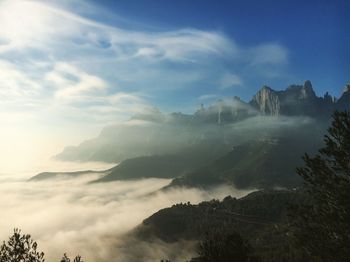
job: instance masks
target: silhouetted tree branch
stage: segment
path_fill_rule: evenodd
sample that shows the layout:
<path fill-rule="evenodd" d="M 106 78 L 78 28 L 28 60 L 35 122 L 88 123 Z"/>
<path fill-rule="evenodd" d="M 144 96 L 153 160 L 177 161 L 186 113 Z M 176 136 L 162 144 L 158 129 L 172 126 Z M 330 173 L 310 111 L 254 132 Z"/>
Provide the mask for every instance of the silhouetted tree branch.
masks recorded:
<path fill-rule="evenodd" d="M 309 256 L 320 261 L 350 261 L 350 112 L 347 111 L 343 112 L 335 112 L 333 116 L 333 120 L 327 134 L 324 139 L 325 147 L 321 149 L 314 157 L 310 157 L 307 153 L 303 158 L 306 166 L 297 169 L 297 173 L 304 179 L 306 194 L 309 200 L 308 204 L 299 205 L 292 210 L 291 214 L 292 220 L 291 224 L 297 244 L 306 251 Z"/>
<path fill-rule="evenodd" d="M 13 234 L 6 243 L 5 240 L 0 248 L 0 262 L 43 262 L 45 261 L 44 257 L 44 253 L 37 251 L 37 243 L 30 238 L 32 237 L 28 234 L 21 234 L 21 230 L 15 228 Z M 60 262 L 70 262 L 71 260 L 65 253 Z M 79 255 L 74 258 L 73 262 L 84 262 Z"/>

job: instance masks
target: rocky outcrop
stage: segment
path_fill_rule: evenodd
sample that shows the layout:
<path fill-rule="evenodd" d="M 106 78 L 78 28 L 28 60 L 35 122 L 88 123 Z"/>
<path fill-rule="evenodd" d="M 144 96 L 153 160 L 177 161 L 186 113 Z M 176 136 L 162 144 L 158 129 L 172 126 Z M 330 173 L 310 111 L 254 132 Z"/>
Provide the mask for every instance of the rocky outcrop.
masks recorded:
<path fill-rule="evenodd" d="M 304 115 L 315 117 L 322 115 L 326 112 L 330 111 L 329 106 L 326 106 L 327 103 L 333 104 L 332 98 L 327 94 L 324 99 L 317 97 L 313 89 L 311 82 L 308 80 L 302 85 L 291 85 L 286 90 L 276 91 L 267 86 L 263 86 L 253 98 L 250 103 L 255 108 L 263 114 L 272 116 L 281 115 L 293 116 Z"/>
<path fill-rule="evenodd" d="M 311 82 L 308 79 L 300 89 L 300 93 L 298 98 L 302 100 L 310 99 L 314 99 L 317 98 L 317 97 L 313 89 Z"/>
<path fill-rule="evenodd" d="M 349 110 L 350 108 L 350 84 L 349 84 L 344 87 L 343 92 L 341 96 L 336 103 L 336 109 L 339 110 Z"/>
<path fill-rule="evenodd" d="M 338 100 L 327 92 L 322 98 L 317 96 L 310 81 L 306 80 L 303 85 L 291 85 L 284 90 L 278 91 L 271 88 L 265 85 L 254 95 L 251 101 L 247 103 L 236 97 L 228 99 L 221 99 L 206 109 L 203 105 L 194 115 L 194 118 L 201 122 L 215 123 L 219 124 L 230 123 L 241 120 L 259 113 L 263 115 L 274 116 L 284 115 L 287 116 L 304 116 L 328 118 L 334 110 L 341 110 L 350 109 L 350 85 L 346 85 L 342 95 Z"/>
<path fill-rule="evenodd" d="M 237 97 L 224 98 L 207 107 L 203 105 L 193 114 L 174 113 L 170 114 L 163 114 L 156 109 L 135 116 L 125 123 L 107 127 L 102 131 L 99 137 L 86 141 L 75 147 L 68 147 L 55 158 L 62 160 L 77 161 L 92 161 L 119 162 L 128 158 L 158 154 L 174 154 L 178 152 L 188 151 L 189 147 L 193 148 L 201 146 L 208 146 L 222 149 L 229 145 L 224 128 L 214 129 L 215 125 L 220 126 L 237 122 L 259 115 L 274 116 L 307 116 L 316 119 L 320 122 L 327 122 L 334 110 L 350 110 L 350 85 L 345 86 L 342 96 L 337 100 L 327 93 L 322 98 L 316 95 L 310 81 L 305 81 L 304 85 L 291 85 L 286 90 L 277 91 L 264 85 L 248 104 Z M 206 152 L 202 148 L 199 152 Z"/>
<path fill-rule="evenodd" d="M 261 113 L 269 115 L 273 115 L 275 116 L 280 114 L 280 99 L 276 91 L 272 90 L 271 88 L 267 86 L 263 86 L 259 92 L 255 95 L 250 103 L 253 107 L 257 108 Z"/>
<path fill-rule="evenodd" d="M 205 123 L 218 123 L 216 124 L 232 123 L 237 121 L 242 120 L 248 117 L 256 115 L 258 112 L 247 103 L 241 100 L 239 97 L 236 96 L 231 98 L 221 99 L 217 101 L 212 105 L 207 108 L 202 104 L 200 109 L 195 112 L 194 117 L 195 121 Z"/>

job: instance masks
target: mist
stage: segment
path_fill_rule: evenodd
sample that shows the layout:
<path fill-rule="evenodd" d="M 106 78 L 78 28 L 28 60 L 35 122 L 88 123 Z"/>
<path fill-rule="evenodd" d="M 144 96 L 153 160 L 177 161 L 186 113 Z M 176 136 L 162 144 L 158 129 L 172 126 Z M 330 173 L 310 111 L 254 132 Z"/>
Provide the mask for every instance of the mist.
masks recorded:
<path fill-rule="evenodd" d="M 68 161 L 94 161 L 119 162 L 129 158 L 150 155 L 157 155 L 172 154 L 185 155 L 190 153 L 189 158 L 205 154 L 208 150 L 217 153 L 211 157 L 214 159 L 229 151 L 234 146 L 253 140 L 279 138 L 291 135 L 318 137 L 325 131 L 324 123 L 306 116 L 272 116 L 254 115 L 245 105 L 237 108 L 237 104 L 229 105 L 230 119 L 235 113 L 230 110 L 246 110 L 250 117 L 246 117 L 230 120 L 225 124 L 224 111 L 218 116 L 221 111 L 216 112 L 211 106 L 203 113 L 198 112 L 193 115 L 187 115 L 179 113 L 165 114 L 158 112 L 135 116 L 129 120 L 103 128 L 98 137 L 83 141 L 77 146 L 66 147 L 55 159 Z"/>
<path fill-rule="evenodd" d="M 189 201 L 194 203 L 215 198 L 220 199 L 228 195 L 240 197 L 245 195 L 252 190 L 237 190 L 229 186 L 218 187 L 208 191 L 204 191 L 197 189 L 175 189 L 165 192 L 158 190 L 171 182 L 167 179 L 150 179 L 136 180 L 127 182 L 121 181 L 99 184 L 86 184 L 91 180 L 95 179 L 101 174 L 94 174 L 77 179 L 59 179 L 43 182 L 31 182 L 21 181 L 0 183 L 0 207 L 3 212 L 0 222 L 0 234 L 3 241 L 11 235 L 13 228 L 19 227 L 23 233 L 30 233 L 33 239 L 38 242 L 39 249 L 45 252 L 46 261 L 58 261 L 65 252 L 71 256 L 81 254 L 85 261 L 140 261 L 137 254 L 141 252 L 143 257 L 141 261 L 156 261 L 166 257 L 170 253 L 182 245 L 189 247 L 192 245 L 181 243 L 173 244 L 155 243 L 149 244 L 133 242 L 138 247 L 137 251 L 128 246 L 126 240 L 130 241 L 126 234 L 149 216 L 160 209 L 176 203 Z M 178 256 L 189 256 L 188 249 L 182 248 L 183 253 Z"/>

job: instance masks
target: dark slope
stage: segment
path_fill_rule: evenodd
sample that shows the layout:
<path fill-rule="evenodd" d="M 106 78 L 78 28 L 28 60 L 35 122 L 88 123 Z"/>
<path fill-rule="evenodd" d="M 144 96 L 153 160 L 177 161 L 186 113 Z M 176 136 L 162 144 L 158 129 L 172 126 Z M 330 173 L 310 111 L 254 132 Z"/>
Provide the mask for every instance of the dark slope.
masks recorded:
<path fill-rule="evenodd" d="M 159 211 L 143 221 L 141 225 L 132 232 L 138 239 L 146 241 L 152 241 L 156 238 L 171 243 L 183 240 L 197 240 L 201 238 L 205 232 L 215 229 L 226 228 L 234 229 L 250 242 L 256 251 L 258 255 L 262 257 L 264 261 L 299 261 L 292 259 L 299 256 L 298 251 L 292 249 L 286 237 L 287 209 L 290 204 L 303 202 L 304 200 L 302 193 L 295 191 L 258 191 L 240 199 L 227 197 L 222 201 L 213 200 L 208 202 L 203 202 L 197 205 L 185 204 L 179 204 Z"/>
<path fill-rule="evenodd" d="M 73 178 L 80 177 L 93 174 L 104 174 L 109 172 L 109 170 L 103 171 L 97 171 L 89 170 L 84 170 L 86 171 L 65 172 L 43 172 L 36 175 L 30 178 L 28 181 L 40 181 L 53 179 L 62 178 Z"/>
<path fill-rule="evenodd" d="M 168 155 L 164 156 L 153 156 L 139 157 L 125 160 L 115 167 L 111 169 L 109 174 L 93 182 L 105 182 L 117 180 L 124 180 L 144 178 L 173 178 L 181 175 L 188 170 L 189 166 L 184 159 L 174 155 Z"/>
<path fill-rule="evenodd" d="M 190 147 L 185 151 L 178 155 L 155 155 L 138 157 L 124 160 L 118 165 L 110 169 L 102 171 L 94 171 L 60 172 L 43 172 L 31 178 L 30 181 L 36 181 L 48 179 L 53 179 L 63 177 L 77 177 L 95 173 L 106 174 L 94 182 L 106 182 L 118 180 L 127 180 L 145 178 L 176 178 L 194 170 L 210 162 L 229 151 L 229 145 L 212 141 L 208 141 L 208 143 L 194 147 Z"/>
<path fill-rule="evenodd" d="M 292 131 L 282 137 L 274 139 L 268 139 L 257 141 L 252 141 L 235 147 L 227 154 L 219 158 L 210 164 L 195 171 L 173 180 L 170 187 L 176 186 L 205 187 L 216 184 L 225 183 L 233 184 L 237 187 L 242 188 L 250 187 L 255 188 L 294 187 L 300 184 L 301 180 L 296 174 L 296 167 L 302 164 L 302 157 L 305 152 L 314 153 L 322 143 L 322 131 L 314 129 L 300 131 L 299 133 L 292 133 L 298 130 Z"/>
<path fill-rule="evenodd" d="M 211 161 L 221 155 L 228 150 L 227 146 L 218 144 L 212 146 L 208 145 L 189 148 L 188 150 L 178 155 L 158 155 L 138 157 L 122 161 L 120 164 L 110 170 L 109 174 L 93 182 L 105 182 L 117 180 L 124 180 L 144 178 L 174 178 L 179 177 L 200 167 Z"/>

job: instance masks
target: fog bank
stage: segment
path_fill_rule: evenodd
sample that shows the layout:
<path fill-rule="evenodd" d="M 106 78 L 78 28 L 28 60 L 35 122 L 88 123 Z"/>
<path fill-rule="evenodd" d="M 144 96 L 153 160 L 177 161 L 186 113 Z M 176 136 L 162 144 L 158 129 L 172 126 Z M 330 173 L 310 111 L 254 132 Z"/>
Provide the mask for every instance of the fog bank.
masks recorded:
<path fill-rule="evenodd" d="M 166 257 L 162 256 L 170 251 L 171 247 L 153 244 L 138 250 L 133 250 L 124 245 L 124 234 L 139 224 L 147 217 L 162 208 L 170 206 L 175 203 L 191 201 L 189 202 L 194 203 L 215 198 L 220 199 L 228 195 L 240 197 L 250 192 L 238 190 L 228 186 L 219 187 L 209 191 L 203 191 L 196 189 L 178 189 L 167 192 L 158 192 L 151 194 L 169 183 L 168 179 L 146 179 L 126 182 L 122 181 L 99 184 L 86 184 L 87 180 L 94 179 L 94 175 L 84 178 L 64 180 L 56 180 L 48 182 L 0 182 L 0 205 L 2 212 L 2 217 L 0 221 L 0 234 L 3 240 L 10 236 L 14 227 L 20 227 L 24 233 L 29 233 L 38 242 L 39 250 L 45 251 L 46 261 L 58 261 L 64 252 L 70 255 L 81 254 L 85 261 L 141 261 L 134 258 L 137 252 L 145 252 L 142 261 L 156 261 Z"/>

